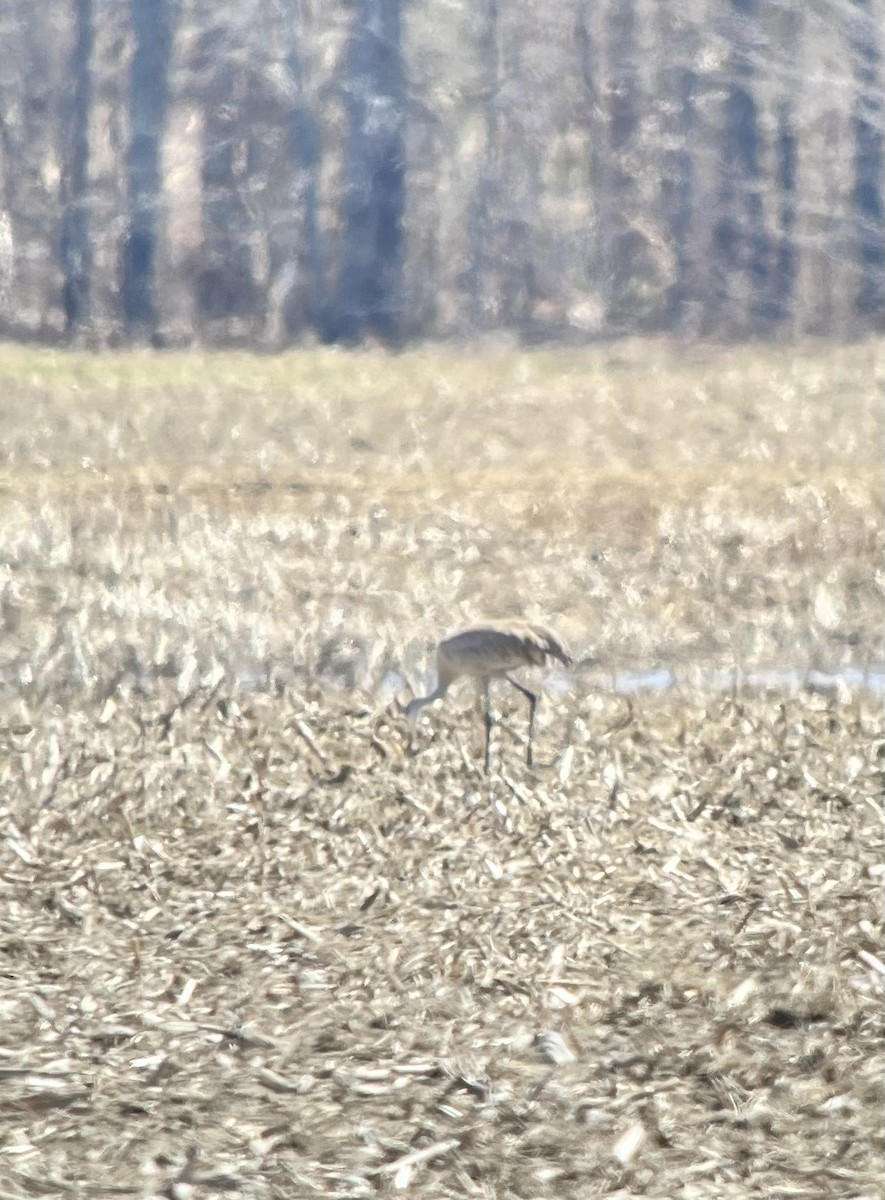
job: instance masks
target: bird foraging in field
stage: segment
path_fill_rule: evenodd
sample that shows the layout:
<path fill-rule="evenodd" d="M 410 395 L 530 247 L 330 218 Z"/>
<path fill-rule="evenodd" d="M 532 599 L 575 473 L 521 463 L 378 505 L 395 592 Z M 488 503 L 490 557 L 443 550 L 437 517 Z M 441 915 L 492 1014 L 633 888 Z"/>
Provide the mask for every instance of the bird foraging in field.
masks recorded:
<path fill-rule="evenodd" d="M 493 679 L 504 679 L 529 700 L 529 724 L 526 761 L 528 766 L 533 766 L 533 729 L 538 696 L 511 676 L 509 672 L 526 666 L 544 666 L 555 659 L 568 668 L 572 660 L 562 640 L 547 627 L 518 620 L 491 620 L 449 635 L 438 644 L 436 659 L 438 680 L 436 688 L 426 696 L 414 698 L 406 707 L 405 714 L 413 731 L 419 714 L 424 707 L 444 697 L 452 683 L 460 677 L 472 677 L 480 684 L 483 693 L 486 735 L 485 754 L 485 769 L 488 774 L 490 765 L 491 737 L 494 724 L 490 701 L 490 684 Z"/>

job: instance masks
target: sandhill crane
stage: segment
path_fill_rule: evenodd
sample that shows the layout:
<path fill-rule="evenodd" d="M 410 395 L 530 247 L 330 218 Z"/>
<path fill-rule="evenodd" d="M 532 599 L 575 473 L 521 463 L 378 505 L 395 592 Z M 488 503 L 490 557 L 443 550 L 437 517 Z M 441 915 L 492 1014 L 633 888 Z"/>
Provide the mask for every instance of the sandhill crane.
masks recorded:
<path fill-rule="evenodd" d="M 422 708 L 444 697 L 452 683 L 464 675 L 476 679 L 482 687 L 485 704 L 486 743 L 485 748 L 485 770 L 489 771 L 492 727 L 494 723 L 490 701 L 490 684 L 493 679 L 503 678 L 527 698 L 530 706 L 526 765 L 533 766 L 533 730 L 538 696 L 511 677 L 508 672 L 527 666 L 544 666 L 550 660 L 557 660 L 569 667 L 572 660 L 562 640 L 547 627 L 518 620 L 491 620 L 447 636 L 438 644 L 436 658 L 438 679 L 436 688 L 426 696 L 414 698 L 406 707 L 405 714 L 412 729 Z"/>

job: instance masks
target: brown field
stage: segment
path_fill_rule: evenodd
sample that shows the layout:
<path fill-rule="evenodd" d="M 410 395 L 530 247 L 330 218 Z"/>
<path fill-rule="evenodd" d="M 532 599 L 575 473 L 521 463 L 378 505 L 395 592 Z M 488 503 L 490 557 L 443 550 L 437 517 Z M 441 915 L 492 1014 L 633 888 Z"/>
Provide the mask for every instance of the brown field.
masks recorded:
<path fill-rule="evenodd" d="M 582 352 L 299 353 L 275 358 L 195 354 L 94 356 L 0 349 L 0 1196 L 359 1197 L 381 1194 L 567 1200 L 596 1196 L 870 1198 L 881 1194 L 883 938 L 883 377 L 879 347 L 705 350 L 628 343 Z M 444 630 L 483 614 L 547 619 L 568 638 L 579 664 L 572 678 L 550 675 L 539 719 L 537 770 L 524 767 L 525 712 L 503 692 L 494 773 L 480 773 L 480 729 L 466 684 L 423 720 L 409 749 L 392 695 L 429 682 L 433 640 Z M 658 667 L 670 671 L 676 687 L 626 696 L 611 684 Z M 764 671 L 778 686 L 749 685 Z"/>

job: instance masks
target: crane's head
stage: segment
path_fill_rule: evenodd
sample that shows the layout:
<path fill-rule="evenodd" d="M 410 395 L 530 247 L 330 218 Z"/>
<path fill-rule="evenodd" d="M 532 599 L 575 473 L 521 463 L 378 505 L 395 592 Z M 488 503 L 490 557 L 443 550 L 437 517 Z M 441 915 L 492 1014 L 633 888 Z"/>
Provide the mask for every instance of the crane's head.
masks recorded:
<path fill-rule="evenodd" d="M 411 729 L 414 729 L 419 714 L 421 710 L 427 702 L 424 698 L 416 697 L 411 700 L 403 709 L 403 714 Z"/>

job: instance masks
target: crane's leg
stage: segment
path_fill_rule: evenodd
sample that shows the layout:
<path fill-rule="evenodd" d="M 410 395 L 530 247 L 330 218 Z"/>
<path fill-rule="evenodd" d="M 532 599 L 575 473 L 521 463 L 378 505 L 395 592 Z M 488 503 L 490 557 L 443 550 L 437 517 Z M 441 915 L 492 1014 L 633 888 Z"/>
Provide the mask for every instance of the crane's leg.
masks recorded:
<path fill-rule="evenodd" d="M 483 686 L 484 714 L 485 729 L 486 733 L 484 766 L 485 774 L 490 774 L 491 766 L 491 757 L 492 735 L 494 724 L 494 718 L 491 705 L 490 680 L 486 679 Z"/>
<path fill-rule="evenodd" d="M 493 733 L 495 725 L 495 716 L 491 699 L 491 679 L 485 679 L 482 684 L 481 693 L 483 701 L 485 732 L 486 736 L 485 743 L 484 771 L 486 775 L 491 774 Z"/>
<path fill-rule="evenodd" d="M 503 677 L 529 700 L 529 721 L 526 763 L 530 768 L 533 764 L 533 732 L 535 715 L 538 698 L 537 695 L 508 675 Z"/>

